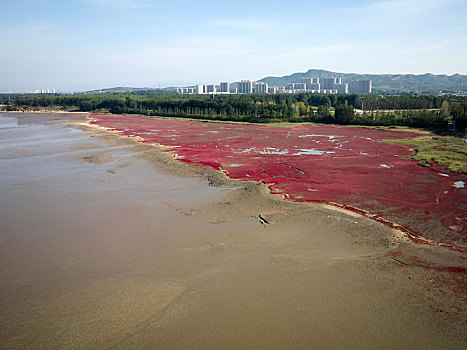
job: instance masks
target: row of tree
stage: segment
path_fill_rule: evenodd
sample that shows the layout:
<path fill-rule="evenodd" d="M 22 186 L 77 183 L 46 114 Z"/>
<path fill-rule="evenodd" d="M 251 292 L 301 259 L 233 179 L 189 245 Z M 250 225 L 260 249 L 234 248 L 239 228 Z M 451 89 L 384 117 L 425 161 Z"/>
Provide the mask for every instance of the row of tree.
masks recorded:
<path fill-rule="evenodd" d="M 350 95 L 334 95 L 304 93 L 300 94 L 280 94 L 274 95 L 260 94 L 220 95 L 172 95 L 162 94 L 148 95 L 126 94 L 98 94 L 39 96 L 17 96 L 14 105 L 25 107 L 50 107 L 55 106 L 87 112 L 99 111 L 120 114 L 139 114 L 151 116 L 165 116 L 257 122 L 287 121 L 292 122 L 306 121 L 327 123 L 373 125 L 399 125 L 432 128 L 441 128 L 445 123 L 445 112 L 441 109 L 444 99 L 437 96 L 397 96 L 385 97 Z M 465 108 L 466 100 L 459 98 L 449 105 L 455 115 L 463 116 L 467 108 Z M 358 115 L 354 115 L 354 108 L 362 108 L 367 112 Z M 369 113 L 376 109 L 395 110 L 390 112 Z M 331 113 L 333 107 L 336 113 Z"/>
<path fill-rule="evenodd" d="M 450 103 L 449 112 L 453 119 L 454 120 L 456 129 L 461 130 L 459 131 L 465 132 L 467 128 L 467 99 L 463 99 L 462 101 L 453 101 Z"/>

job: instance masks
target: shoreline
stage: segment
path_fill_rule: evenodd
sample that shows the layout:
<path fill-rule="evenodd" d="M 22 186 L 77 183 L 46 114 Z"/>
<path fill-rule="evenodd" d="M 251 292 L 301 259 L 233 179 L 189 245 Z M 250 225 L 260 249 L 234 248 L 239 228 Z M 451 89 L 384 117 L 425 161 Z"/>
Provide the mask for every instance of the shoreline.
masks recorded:
<path fill-rule="evenodd" d="M 73 111 L 53 110 L 35 110 L 37 111 L 31 110 L 16 110 L 14 111 L 0 110 L 0 113 L 11 113 L 16 114 L 14 113 L 21 114 L 25 113 L 32 114 L 82 114 L 92 114 L 89 112 Z"/>
<path fill-rule="evenodd" d="M 465 274 L 440 270 L 423 262 L 442 259 L 440 266 L 454 266 L 460 254 L 442 248 L 414 244 L 399 232 L 355 213 L 321 204 L 286 201 L 279 195 L 271 195 L 267 186 L 251 181 L 233 180 L 213 169 L 174 161 L 173 155 L 161 148 L 84 123 L 84 116 L 59 119 L 52 115 L 53 125 L 66 125 L 84 132 L 75 136 L 78 142 L 74 147 L 58 145 L 59 157 L 72 168 L 83 167 L 83 173 L 64 175 L 64 180 L 43 183 L 54 191 L 48 202 L 43 200 L 44 187 L 35 194 L 33 185 L 25 198 L 12 187 L 7 207 L 15 214 L 13 202 L 24 199 L 16 224 L 21 225 L 31 217 L 33 234 L 26 239 L 34 254 L 25 252 L 21 239 L 13 255 L 11 250 L 23 230 L 15 228 L 0 247 L 5 285 L 1 290 L 3 315 L 16 315 L 0 319 L 0 338 L 8 349 L 40 344 L 46 348 L 100 348 L 104 347 L 129 348 L 246 348 L 254 344 L 256 348 L 337 348 L 343 344 L 352 349 L 371 348 L 458 348 L 465 340 L 463 324 L 466 303 Z M 65 185 L 61 199 L 55 195 Z M 18 255 L 28 263 L 18 264 Z M 31 215 L 41 208 L 42 216 Z M 85 191 L 75 194 L 75 186 Z M 62 155 L 63 149 L 69 149 L 69 154 Z"/>
<path fill-rule="evenodd" d="M 428 267 L 461 275 L 467 274 L 467 266 L 464 262 L 466 250 L 448 243 L 435 241 L 425 237 L 399 224 L 385 219 L 363 209 L 344 204 L 324 201 L 314 201 L 300 202 L 289 200 L 287 195 L 272 192 L 268 184 L 256 180 L 236 179 L 230 178 L 226 172 L 206 165 L 194 164 L 182 162 L 176 158 L 176 149 L 169 146 L 147 142 L 139 136 L 130 136 L 122 134 L 122 132 L 92 123 L 93 119 L 92 114 L 88 114 L 83 124 L 79 122 L 71 124 L 84 129 L 98 130 L 102 132 L 138 145 L 146 145 L 150 148 L 154 148 L 161 158 L 155 159 L 158 165 L 163 167 L 170 175 L 180 164 L 183 169 L 181 173 L 177 171 L 178 176 L 196 177 L 201 176 L 207 179 L 210 186 L 225 187 L 240 187 L 247 184 L 249 192 L 253 191 L 265 201 L 277 203 L 277 201 L 293 205 L 318 206 L 339 213 L 351 216 L 356 216 L 375 223 L 391 230 L 387 237 L 392 244 L 396 245 L 410 243 L 415 251 L 428 247 L 439 248 L 455 254 L 458 264 L 452 265 L 444 265 L 433 256 L 428 253 L 432 260 L 423 262 L 428 264 L 412 264 L 407 261 L 394 259 L 389 253 L 387 257 L 401 264 L 407 264 L 424 268 Z M 258 221 L 263 222 L 258 217 Z M 262 214 L 257 214 L 256 217 Z"/>
<path fill-rule="evenodd" d="M 437 241 L 427 238 L 405 226 L 379 216 L 364 209 L 345 204 L 322 200 L 315 201 L 306 201 L 305 203 L 322 205 L 327 208 L 338 211 L 342 210 L 348 215 L 356 214 L 360 216 L 373 221 L 398 232 L 398 237 L 402 234 L 407 239 L 416 244 L 435 246 L 463 254 L 467 254 L 467 248 L 455 246 L 446 242 Z M 125 135 L 120 131 L 94 124 L 93 112 L 70 112 L 56 111 L 52 112 L 42 111 L 28 111 L 23 113 L 42 114 L 82 115 L 84 117 L 83 121 L 75 121 L 67 124 L 84 129 L 88 128 L 97 129 L 124 139 L 128 139 L 139 144 L 143 144 L 157 148 L 159 153 L 164 154 L 168 154 L 170 159 L 178 163 L 184 163 L 176 158 L 177 154 L 175 149 L 171 146 L 151 143 L 138 136 L 131 136 Z M 201 174 L 207 178 L 215 186 L 223 185 L 227 182 L 231 182 L 232 186 L 238 182 L 243 183 L 250 183 L 261 186 L 261 195 L 266 196 L 279 197 L 283 200 L 292 203 L 298 203 L 297 201 L 289 200 L 288 195 L 273 193 L 269 185 L 255 180 L 237 179 L 233 179 L 222 169 L 215 169 L 209 166 L 185 163 L 188 167 L 188 169 L 193 169 L 194 176 L 199 176 L 199 170 L 202 169 Z M 403 132 L 408 131 L 424 134 L 431 134 L 429 130 L 406 128 L 402 128 L 399 130 L 386 127 L 354 126 L 350 126 L 336 125 L 342 127 L 347 127 L 380 128 L 384 130 L 399 131 Z M 211 123 L 240 124 L 268 126 L 268 124 L 205 120 L 200 121 Z M 467 273 L 467 266 L 448 266 L 440 268 L 459 273 Z M 160 117 L 161 119 L 176 120 L 192 120 L 185 118 L 180 118 Z M 18 113 L 22 114 L 23 112 L 14 111 L 4 112 L 1 113 Z M 200 120 L 194 119 L 192 121 L 199 122 Z M 151 116 L 141 116 L 143 117 L 152 118 Z"/>
<path fill-rule="evenodd" d="M 334 208 L 338 208 L 349 213 L 355 213 L 373 221 L 377 222 L 391 229 L 399 231 L 415 244 L 420 244 L 437 246 L 461 253 L 467 253 L 467 247 L 457 246 L 446 242 L 434 240 L 424 236 L 420 233 L 401 224 L 387 219 L 377 214 L 356 206 L 332 201 L 328 201 L 319 199 L 321 200 L 312 200 L 302 201 L 305 203 L 316 203 Z M 139 136 L 131 135 L 124 135 L 122 131 L 116 130 L 95 124 L 96 119 L 93 116 L 93 114 L 89 114 L 86 119 L 88 126 L 92 128 L 96 127 L 118 136 L 132 139 L 136 142 L 148 144 L 170 152 L 173 159 L 180 162 L 177 158 L 176 148 L 172 146 L 158 144 L 152 143 Z M 239 181 L 252 181 L 265 186 L 267 195 L 278 195 L 284 200 L 292 202 L 299 202 L 289 198 L 289 194 L 283 194 L 273 193 L 272 185 L 264 183 L 261 181 L 242 179 Z M 212 166 L 203 165 L 208 169 L 221 173 L 228 180 L 233 181 L 237 181 L 229 176 L 226 170 L 221 167 L 217 169 Z M 456 267 L 448 267 L 458 271 L 462 271 L 462 273 L 467 273 L 467 267 L 460 268 Z M 195 168 L 200 164 L 189 164 Z"/>
<path fill-rule="evenodd" d="M 414 231 L 404 226 L 386 219 L 363 209 L 344 204 L 321 200 L 315 201 L 306 201 L 301 203 L 308 204 L 317 204 L 332 210 L 340 211 L 341 210 L 348 215 L 355 214 L 378 223 L 396 231 L 415 244 L 432 245 L 447 249 L 464 254 L 467 253 L 467 248 L 458 247 L 445 242 L 440 242 L 429 239 Z M 221 169 L 215 169 L 205 165 L 200 166 L 205 169 L 206 178 L 212 176 L 212 172 L 208 170 L 214 171 L 216 175 L 221 175 L 224 179 L 215 183 L 218 185 L 222 184 L 226 181 L 232 182 L 232 186 L 238 182 L 250 182 L 253 184 L 260 185 L 262 189 L 261 195 L 266 196 L 278 196 L 283 200 L 292 203 L 300 203 L 289 199 L 287 194 L 283 194 L 273 193 L 268 184 L 256 180 L 234 179 L 230 178 L 226 172 Z M 89 123 L 82 124 L 92 128 L 97 128 L 105 132 L 110 133 L 119 137 L 131 139 L 135 142 L 139 143 L 143 142 L 148 145 L 155 147 L 163 152 L 169 152 L 171 159 L 176 162 L 181 162 L 176 157 L 177 155 L 176 150 L 172 147 L 159 144 L 149 143 L 140 137 L 123 135 L 120 131 L 116 131 L 96 124 L 91 124 L 92 120 L 92 116 L 88 116 Z M 459 273 L 467 273 L 467 266 L 463 267 L 457 266 L 448 266 L 439 268 Z M 199 167 L 199 165 L 186 163 L 191 167 Z"/>

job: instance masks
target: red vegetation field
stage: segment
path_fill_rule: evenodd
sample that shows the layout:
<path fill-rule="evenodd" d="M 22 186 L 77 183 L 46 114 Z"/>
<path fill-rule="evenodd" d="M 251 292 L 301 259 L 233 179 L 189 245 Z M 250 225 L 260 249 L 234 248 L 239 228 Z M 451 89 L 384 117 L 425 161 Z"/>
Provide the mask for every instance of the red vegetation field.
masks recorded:
<path fill-rule="evenodd" d="M 435 164 L 430 168 L 422 167 L 412 160 L 399 158 L 413 154 L 410 146 L 381 142 L 385 139 L 401 139 L 420 136 L 414 133 L 336 126 L 320 126 L 300 125 L 284 127 L 213 123 L 111 115 L 93 115 L 94 123 L 123 133 L 128 136 L 139 136 L 146 142 L 169 146 L 180 161 L 210 166 L 226 172 L 230 178 L 260 181 L 268 184 L 272 192 L 293 201 L 324 202 L 356 211 L 389 225 L 399 224 L 415 237 L 427 238 L 463 251 L 467 250 L 467 191 L 463 187 L 467 182 L 467 176 L 450 173 Z"/>

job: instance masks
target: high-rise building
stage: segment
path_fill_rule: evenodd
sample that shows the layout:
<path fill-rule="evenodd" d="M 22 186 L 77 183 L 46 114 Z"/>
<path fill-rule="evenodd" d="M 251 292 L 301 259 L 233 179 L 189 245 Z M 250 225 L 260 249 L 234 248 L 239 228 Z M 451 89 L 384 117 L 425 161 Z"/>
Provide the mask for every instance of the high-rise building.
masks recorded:
<path fill-rule="evenodd" d="M 334 85 L 337 84 L 337 78 L 333 77 L 329 78 L 324 78 L 323 81 L 322 85 L 322 89 L 327 90 L 329 90 L 334 89 Z"/>
<path fill-rule="evenodd" d="M 294 89 L 297 90 L 305 90 L 306 88 L 306 83 L 295 83 L 294 85 Z"/>
<path fill-rule="evenodd" d="M 230 87 L 228 82 L 221 82 L 220 85 L 220 92 L 223 93 L 228 93 L 229 91 L 229 87 Z"/>
<path fill-rule="evenodd" d="M 285 88 L 286 90 L 291 91 L 295 90 L 295 83 L 289 83 L 287 84 L 286 84 Z"/>
<path fill-rule="evenodd" d="M 304 78 L 303 81 L 306 85 L 306 90 L 320 90 L 320 87 L 319 78 Z"/>
<path fill-rule="evenodd" d="M 360 80 L 358 81 L 351 81 L 349 85 L 349 91 L 352 93 L 371 93 L 372 89 L 372 81 L 370 80 Z"/>
<path fill-rule="evenodd" d="M 238 93 L 252 93 L 253 89 L 252 82 L 248 80 L 242 80 L 242 81 L 238 83 Z"/>
<path fill-rule="evenodd" d="M 307 90 L 318 91 L 322 88 L 321 87 L 319 83 L 312 83 L 314 84 L 310 84 L 308 85 L 307 83 Z"/>
<path fill-rule="evenodd" d="M 264 94 L 268 93 L 268 84 L 261 82 L 257 82 L 254 87 L 253 90 L 254 93 L 259 93 Z"/>
<path fill-rule="evenodd" d="M 204 86 L 205 85 L 197 84 L 195 89 L 195 93 L 198 94 L 203 94 L 204 92 Z"/>
<path fill-rule="evenodd" d="M 277 87 L 268 87 L 268 94 L 276 94 L 277 92 Z"/>
<path fill-rule="evenodd" d="M 347 83 L 344 84 L 340 83 L 338 84 L 334 84 L 334 89 L 337 90 L 337 93 L 344 94 L 348 93 L 349 92 L 348 85 Z M 341 78 L 338 79 L 341 81 Z"/>
<path fill-rule="evenodd" d="M 191 94 L 195 93 L 196 89 L 194 88 L 175 88 L 176 93 L 181 94 Z"/>
<path fill-rule="evenodd" d="M 214 85 L 207 85 L 207 88 L 206 93 L 216 93 L 216 86 Z"/>
<path fill-rule="evenodd" d="M 237 94 L 238 92 L 238 88 L 234 87 L 230 87 L 229 90 L 230 93 L 233 94 Z"/>
<path fill-rule="evenodd" d="M 324 90 L 335 90 L 339 93 L 348 93 L 348 85 L 342 83 L 342 78 L 338 77 L 332 77 L 330 78 L 324 78 L 321 87 Z"/>

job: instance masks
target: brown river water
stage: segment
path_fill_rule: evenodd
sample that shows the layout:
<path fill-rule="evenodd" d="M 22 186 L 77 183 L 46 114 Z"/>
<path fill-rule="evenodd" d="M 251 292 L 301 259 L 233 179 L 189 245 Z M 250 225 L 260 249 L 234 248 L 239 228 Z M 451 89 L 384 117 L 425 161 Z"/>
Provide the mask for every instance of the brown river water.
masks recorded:
<path fill-rule="evenodd" d="M 153 148 L 94 129 L 75 126 L 85 118 L 79 115 L 60 115 L 0 113 L 0 349 L 224 349 L 459 349 L 466 345 L 465 276 L 457 274 L 398 263 L 386 257 L 396 249 L 408 252 L 419 248 L 402 239 L 398 240 L 389 228 L 356 215 L 334 210 L 317 204 L 288 203 L 259 189 L 259 185 L 237 181 L 227 181 L 214 187 L 209 172 L 172 161 Z M 267 224 L 257 218 L 267 218 Z"/>

